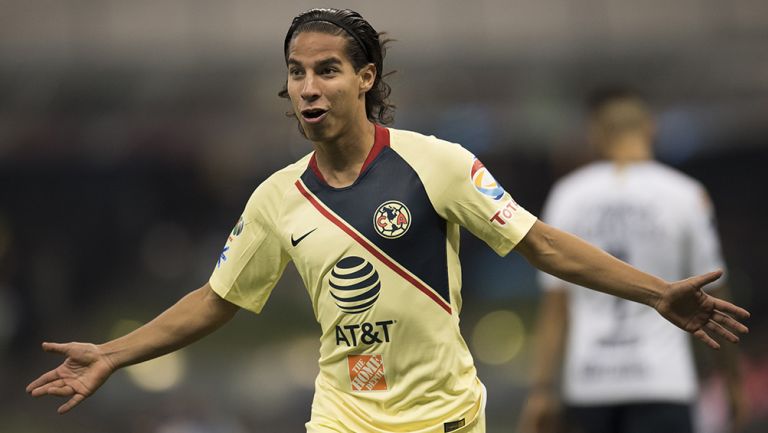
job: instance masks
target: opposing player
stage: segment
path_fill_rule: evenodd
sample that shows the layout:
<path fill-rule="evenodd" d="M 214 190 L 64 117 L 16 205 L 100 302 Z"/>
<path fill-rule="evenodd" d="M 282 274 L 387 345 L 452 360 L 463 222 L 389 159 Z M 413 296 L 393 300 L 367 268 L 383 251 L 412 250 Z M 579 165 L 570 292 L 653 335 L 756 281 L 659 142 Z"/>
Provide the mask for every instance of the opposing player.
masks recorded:
<path fill-rule="evenodd" d="M 686 333 L 659 317 L 649 306 L 630 302 L 565 282 L 543 273 L 540 279 L 545 292 L 539 320 L 537 360 L 534 364 L 532 391 L 522 415 L 521 430 L 527 433 L 550 432 L 558 406 L 556 379 L 563 358 L 562 393 L 566 431 L 585 433 L 660 432 L 692 433 L 691 405 L 696 395 L 696 378 L 690 345 Z M 724 266 L 714 222 L 712 206 L 702 185 L 687 175 L 653 160 L 654 126 L 650 112 L 643 99 L 631 89 L 616 87 L 595 91 L 589 102 L 591 139 L 604 159 L 581 168 L 559 181 L 554 187 L 545 207 L 544 220 L 583 238 L 641 269 L 670 280 Z M 738 373 L 731 351 L 724 349 L 726 372 L 736 424 L 740 424 L 744 413 Z M 723 289 L 722 279 L 708 287 L 708 291 Z M 564 358 L 560 356 L 564 345 Z"/>
<path fill-rule="evenodd" d="M 699 288 L 721 276 L 717 271 L 674 283 L 644 274 L 575 237 L 545 225 L 513 201 L 475 157 L 460 146 L 415 133 L 381 126 L 389 117 L 388 87 L 382 80 L 384 51 L 378 33 L 358 14 L 349 10 L 315 9 L 296 16 L 285 37 L 286 90 L 303 134 L 311 141 L 314 152 L 274 174 L 256 189 L 231 235 L 209 282 L 133 333 L 102 345 L 44 343 L 44 349 L 67 355 L 65 363 L 31 383 L 27 389 L 33 396 L 54 395 L 69 397 L 59 411 L 66 412 L 92 394 L 116 369 L 167 353 L 200 338 L 228 321 L 239 307 L 259 313 L 288 262 L 292 261 L 303 279 L 322 330 L 318 378 L 307 432 L 484 432 L 485 393 L 457 324 L 462 301 L 458 251 L 460 225 L 466 227 L 502 255 L 515 248 L 537 267 L 571 281 L 653 306 L 664 316 L 716 348 L 710 333 L 734 341 L 747 329 L 732 317 L 747 318 L 746 310 L 704 294 Z"/>

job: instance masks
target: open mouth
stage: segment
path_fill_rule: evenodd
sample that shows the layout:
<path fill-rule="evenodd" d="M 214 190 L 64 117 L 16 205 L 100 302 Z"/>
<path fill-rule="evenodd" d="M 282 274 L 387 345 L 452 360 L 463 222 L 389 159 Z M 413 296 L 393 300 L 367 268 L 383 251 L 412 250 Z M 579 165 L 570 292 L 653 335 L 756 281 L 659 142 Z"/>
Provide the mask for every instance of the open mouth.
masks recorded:
<path fill-rule="evenodd" d="M 316 122 L 321 120 L 327 112 L 327 110 L 318 108 L 314 108 L 312 109 L 306 109 L 301 111 L 301 114 L 304 119 L 309 122 Z"/>

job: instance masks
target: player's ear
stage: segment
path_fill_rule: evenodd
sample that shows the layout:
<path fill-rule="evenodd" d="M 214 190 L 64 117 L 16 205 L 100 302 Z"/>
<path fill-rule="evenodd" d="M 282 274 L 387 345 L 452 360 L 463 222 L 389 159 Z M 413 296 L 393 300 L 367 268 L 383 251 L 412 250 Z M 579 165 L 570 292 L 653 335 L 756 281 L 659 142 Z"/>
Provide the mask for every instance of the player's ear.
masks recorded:
<path fill-rule="evenodd" d="M 369 63 L 364 66 L 358 71 L 358 75 L 360 84 L 359 88 L 361 93 L 365 93 L 369 91 L 373 86 L 377 73 L 375 65 L 373 63 Z"/>

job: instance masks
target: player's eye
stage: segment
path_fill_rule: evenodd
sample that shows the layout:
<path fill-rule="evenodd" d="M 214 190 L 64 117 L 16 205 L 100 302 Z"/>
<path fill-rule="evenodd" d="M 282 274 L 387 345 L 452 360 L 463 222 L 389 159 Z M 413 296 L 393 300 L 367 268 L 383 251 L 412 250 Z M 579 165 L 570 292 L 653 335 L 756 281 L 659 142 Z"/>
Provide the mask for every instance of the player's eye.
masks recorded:
<path fill-rule="evenodd" d="M 321 75 L 329 75 L 334 74 L 338 72 L 338 69 L 333 67 L 325 67 L 327 68 L 323 68 L 320 72 Z"/>
<path fill-rule="evenodd" d="M 302 75 L 303 74 L 303 70 L 301 68 L 295 67 L 291 67 L 288 72 L 291 77 L 297 77 Z"/>

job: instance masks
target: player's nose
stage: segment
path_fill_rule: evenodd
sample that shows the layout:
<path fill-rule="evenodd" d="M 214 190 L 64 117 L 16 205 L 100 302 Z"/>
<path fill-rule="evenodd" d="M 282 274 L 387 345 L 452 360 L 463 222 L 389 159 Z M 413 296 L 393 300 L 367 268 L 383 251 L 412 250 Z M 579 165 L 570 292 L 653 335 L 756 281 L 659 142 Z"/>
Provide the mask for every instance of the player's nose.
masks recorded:
<path fill-rule="evenodd" d="M 305 100 L 310 101 L 317 99 L 321 94 L 318 84 L 317 78 L 312 73 L 308 73 L 303 81 L 301 90 L 300 94 L 301 98 Z"/>

